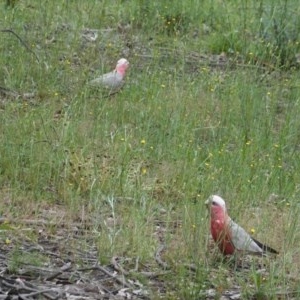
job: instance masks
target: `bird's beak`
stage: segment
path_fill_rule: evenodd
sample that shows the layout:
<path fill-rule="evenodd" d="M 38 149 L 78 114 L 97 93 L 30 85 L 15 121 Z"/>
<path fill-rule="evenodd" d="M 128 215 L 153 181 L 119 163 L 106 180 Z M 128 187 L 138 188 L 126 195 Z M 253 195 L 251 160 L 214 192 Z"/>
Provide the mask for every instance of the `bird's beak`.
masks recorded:
<path fill-rule="evenodd" d="M 207 206 L 208 209 L 211 203 L 210 199 L 208 199 L 205 201 L 205 205 Z"/>

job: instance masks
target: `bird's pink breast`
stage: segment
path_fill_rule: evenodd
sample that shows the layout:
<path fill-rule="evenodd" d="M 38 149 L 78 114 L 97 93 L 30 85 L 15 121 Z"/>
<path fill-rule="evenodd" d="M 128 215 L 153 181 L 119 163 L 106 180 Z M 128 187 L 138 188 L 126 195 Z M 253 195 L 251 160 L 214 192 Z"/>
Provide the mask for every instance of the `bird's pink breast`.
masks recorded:
<path fill-rule="evenodd" d="M 221 252 L 225 255 L 231 255 L 235 252 L 235 248 L 232 242 L 230 231 L 228 227 L 228 223 L 226 219 L 227 216 L 224 213 L 223 209 L 220 207 L 212 207 L 211 210 L 211 233 L 214 240 L 217 244 Z"/>
<path fill-rule="evenodd" d="M 124 64 L 117 66 L 116 71 L 123 76 L 125 76 L 126 71 L 128 67 L 128 64 Z"/>

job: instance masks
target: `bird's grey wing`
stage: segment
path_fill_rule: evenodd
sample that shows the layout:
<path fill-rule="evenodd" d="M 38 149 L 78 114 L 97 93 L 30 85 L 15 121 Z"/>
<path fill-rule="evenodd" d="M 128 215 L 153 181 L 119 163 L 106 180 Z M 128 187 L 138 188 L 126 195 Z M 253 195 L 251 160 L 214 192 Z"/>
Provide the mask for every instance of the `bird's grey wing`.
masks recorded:
<path fill-rule="evenodd" d="M 98 77 L 94 79 L 89 82 L 92 85 L 105 85 L 106 82 L 110 80 L 111 80 L 112 76 L 113 78 L 113 73 L 111 72 L 106 74 L 105 74 Z"/>
<path fill-rule="evenodd" d="M 91 85 L 96 86 L 102 86 L 111 89 L 111 90 L 119 87 L 120 85 L 121 87 L 123 77 L 119 74 L 115 72 L 111 72 L 106 74 L 105 74 L 91 81 L 90 82 Z"/>
<path fill-rule="evenodd" d="M 229 223 L 232 241 L 233 244 L 237 250 L 249 252 L 255 254 L 262 254 L 263 252 L 262 248 L 258 245 L 244 229 L 236 223 L 230 219 L 230 223 Z"/>

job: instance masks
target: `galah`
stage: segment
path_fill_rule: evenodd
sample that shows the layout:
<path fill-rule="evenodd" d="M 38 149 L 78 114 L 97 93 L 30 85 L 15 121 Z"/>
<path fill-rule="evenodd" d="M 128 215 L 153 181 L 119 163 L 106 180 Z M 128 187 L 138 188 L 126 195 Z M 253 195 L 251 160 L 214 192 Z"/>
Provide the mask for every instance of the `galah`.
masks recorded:
<path fill-rule="evenodd" d="M 113 93 L 119 90 L 124 84 L 124 79 L 126 72 L 126 71 L 129 66 L 129 62 L 124 58 L 122 58 L 118 60 L 116 67 L 113 71 L 105 74 L 91 81 L 90 80 L 90 85 L 97 87 L 103 87 L 107 89 L 112 93 Z"/>
<path fill-rule="evenodd" d="M 229 216 L 227 212 L 225 201 L 221 197 L 216 195 L 212 195 L 205 203 L 210 206 L 210 228 L 211 234 L 214 240 L 218 246 L 221 252 L 225 255 L 232 255 L 238 252 L 244 252 L 248 254 L 253 254 L 262 255 L 268 252 L 278 254 L 278 252 L 270 247 L 263 244 L 256 240 L 252 237 L 240 226 L 232 220 Z"/>

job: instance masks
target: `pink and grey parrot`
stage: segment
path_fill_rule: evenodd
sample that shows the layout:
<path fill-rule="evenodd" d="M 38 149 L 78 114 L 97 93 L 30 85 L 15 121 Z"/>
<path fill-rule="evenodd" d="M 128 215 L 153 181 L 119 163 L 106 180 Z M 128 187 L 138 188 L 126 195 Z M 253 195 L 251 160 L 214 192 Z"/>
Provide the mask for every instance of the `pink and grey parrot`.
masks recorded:
<path fill-rule="evenodd" d="M 90 80 L 90 85 L 97 87 L 103 87 L 107 89 L 112 93 L 113 93 L 119 90 L 125 84 L 124 79 L 126 72 L 126 71 L 129 66 L 129 62 L 124 58 L 122 58 L 118 60 L 116 67 L 113 71 L 105 74 L 91 81 Z"/>
<path fill-rule="evenodd" d="M 225 201 L 220 197 L 216 195 L 212 195 L 205 203 L 210 206 L 210 229 L 213 239 L 217 244 L 221 252 L 225 255 L 232 255 L 237 252 L 244 252 L 250 254 L 254 254 L 261 255 L 267 252 L 278 254 L 278 252 L 270 247 L 263 244 L 253 238 L 241 227 L 230 218 L 227 212 L 226 207 Z"/>

